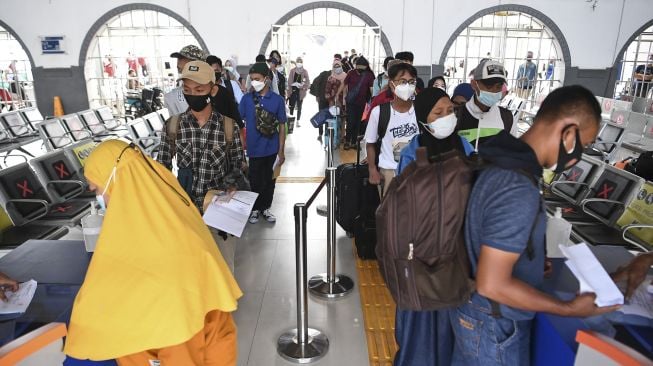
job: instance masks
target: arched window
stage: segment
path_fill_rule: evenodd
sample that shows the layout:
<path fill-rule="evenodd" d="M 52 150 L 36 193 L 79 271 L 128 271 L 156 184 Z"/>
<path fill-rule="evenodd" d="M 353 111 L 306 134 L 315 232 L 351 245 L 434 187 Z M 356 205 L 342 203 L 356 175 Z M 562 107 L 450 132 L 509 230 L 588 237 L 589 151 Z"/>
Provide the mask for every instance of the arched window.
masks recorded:
<path fill-rule="evenodd" d="M 6 111 L 12 109 L 16 109 L 35 105 L 35 96 L 33 84 L 32 65 L 27 54 L 20 43 L 11 32 L 0 26 L 0 111 Z"/>
<path fill-rule="evenodd" d="M 653 24 L 635 37 L 635 38 L 628 46 L 617 63 L 617 81 L 615 89 L 615 98 L 620 98 L 623 96 L 632 96 L 646 98 L 653 98 L 653 82 L 650 77 L 653 77 Z"/>
<path fill-rule="evenodd" d="M 91 41 L 86 54 L 85 75 L 90 106 L 94 108 L 103 105 L 111 106 L 116 114 L 121 115 L 125 112 L 129 113 L 130 107 L 139 99 L 143 89 L 160 88 L 164 93 L 176 86 L 176 60 L 168 56 L 188 44 L 199 45 L 199 41 L 189 29 L 168 14 L 152 10 L 135 9 L 126 11 L 114 16 L 101 26 Z"/>
<path fill-rule="evenodd" d="M 490 13 L 473 20 L 456 38 L 447 52 L 444 65 L 445 75 L 452 90 L 458 83 L 470 81 L 470 74 L 483 58 L 491 58 L 503 62 L 508 75 L 508 88 L 527 99 L 532 100 L 542 93 L 548 93 L 551 89 L 561 86 L 564 78 L 565 61 L 559 42 L 552 31 L 540 20 L 524 12 L 504 10 Z M 528 51 L 533 53 L 532 61 L 536 67 L 534 75 L 529 71 L 520 73 L 520 66 L 524 65 L 523 70 L 532 70 L 532 66 L 525 66 Z M 528 78 L 527 82 L 517 80 L 518 76 Z"/>

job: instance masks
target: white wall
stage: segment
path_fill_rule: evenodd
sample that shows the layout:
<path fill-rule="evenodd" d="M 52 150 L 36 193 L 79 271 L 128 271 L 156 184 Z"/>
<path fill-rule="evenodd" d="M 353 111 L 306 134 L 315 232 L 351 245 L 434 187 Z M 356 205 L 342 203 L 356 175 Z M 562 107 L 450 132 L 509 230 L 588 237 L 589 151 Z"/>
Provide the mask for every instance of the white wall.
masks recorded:
<path fill-rule="evenodd" d="M 595 12 L 585 0 L 514 0 L 510 2 L 495 0 L 468 0 L 462 1 L 440 0 L 350 0 L 345 3 L 365 12 L 380 25 L 387 36 L 395 52 L 403 49 L 415 51 L 417 65 L 426 65 L 437 62 L 447 41 L 459 25 L 479 10 L 502 4 L 521 4 L 538 10 L 553 20 L 563 33 L 570 47 L 572 65 L 585 69 L 603 69 L 612 66 L 616 54 L 635 30 L 653 18 L 653 2 L 649 0 L 601 0 Z M 37 65 L 47 68 L 77 66 L 81 44 L 93 22 L 111 9 L 131 2 L 123 0 L 31 0 L 20 2 L 3 0 L 0 20 L 10 26 L 27 45 Z M 289 11 L 309 1 L 283 0 L 272 1 L 254 0 L 231 1 L 182 0 L 145 0 L 145 2 L 168 8 L 189 21 L 201 35 L 212 53 L 223 56 L 238 54 L 241 64 L 251 62 L 257 53 L 270 26 Z M 64 35 L 67 53 L 62 55 L 41 55 L 39 36 Z M 620 28 L 622 5 L 624 10 Z"/>

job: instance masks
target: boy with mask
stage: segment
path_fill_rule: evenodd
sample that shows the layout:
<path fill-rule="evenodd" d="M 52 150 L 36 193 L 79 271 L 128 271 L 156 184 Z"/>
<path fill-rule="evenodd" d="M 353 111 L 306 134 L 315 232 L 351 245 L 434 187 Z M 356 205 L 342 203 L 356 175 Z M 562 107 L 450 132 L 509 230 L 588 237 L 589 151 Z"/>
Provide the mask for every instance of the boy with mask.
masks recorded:
<path fill-rule="evenodd" d="M 473 96 L 458 113 L 458 124 L 459 134 L 475 146 L 475 150 L 479 152 L 479 147 L 489 138 L 504 130 L 509 131 L 514 135 L 517 131 L 517 123 L 513 124 L 513 117 L 510 111 L 498 105 L 502 98 L 502 88 L 506 81 L 505 69 L 501 63 L 490 59 L 483 59 L 473 72 L 473 78 L 471 85 L 474 92 Z"/>
<path fill-rule="evenodd" d="M 207 53 L 197 46 L 193 45 L 187 45 L 178 52 L 171 53 L 170 57 L 177 59 L 177 71 L 180 76 L 184 67 L 190 61 L 204 60 L 208 57 Z M 185 99 L 182 86 L 178 86 L 164 95 L 164 102 L 170 113 L 170 115 L 177 115 L 185 112 L 188 108 L 188 104 Z"/>
<path fill-rule="evenodd" d="M 388 104 L 383 104 L 372 109 L 365 135 L 369 175 L 369 183 L 376 185 L 382 185 L 382 196 L 394 177 L 401 150 L 419 131 L 412 99 L 415 94 L 417 71 L 413 66 L 407 63 L 400 63 L 390 67 L 388 74 L 390 80 L 387 85 L 394 94 L 394 100 Z M 384 117 L 382 111 L 384 108 L 387 112 Z M 380 144 L 376 143 L 381 138 Z M 389 119 L 384 121 L 383 117 Z"/>
<path fill-rule="evenodd" d="M 287 120 L 284 99 L 271 91 L 270 83 L 274 83 L 271 79 L 270 71 L 266 63 L 256 63 L 251 68 L 249 74 L 253 91 L 244 96 L 239 106 L 240 113 L 246 123 L 247 133 L 247 144 L 249 160 L 249 178 L 252 191 L 259 194 L 249 219 L 250 224 L 258 223 L 260 214 L 268 222 L 272 223 L 276 222 L 276 218 L 270 211 L 274 193 L 275 183 L 273 172 L 275 165 L 280 166 L 284 163 L 285 159 L 284 149 L 285 145 L 285 125 Z M 264 115 L 270 118 L 274 118 L 278 124 L 278 129 L 268 135 L 267 129 L 263 128 L 257 115 Z"/>
<path fill-rule="evenodd" d="M 168 120 L 164 129 L 166 135 L 161 139 L 160 152 L 156 159 L 167 168 L 172 170 L 172 159 L 176 155 L 178 170 L 178 179 L 199 211 L 203 213 L 203 202 L 208 190 L 225 190 L 234 188 L 226 186 L 225 180 L 230 168 L 236 167 L 243 170 L 247 168 L 238 128 L 232 128 L 232 137 L 226 137 L 225 118 L 212 107 L 211 98 L 217 91 L 215 72 L 205 61 L 192 61 L 185 64 L 180 76 L 184 96 L 189 108 L 176 119 L 177 127 L 172 129 L 169 124 L 174 122 L 174 117 Z M 219 230 L 209 227 L 219 248 L 233 272 L 234 266 L 235 238 L 221 239 Z M 174 134 L 167 132 L 177 130 Z"/>
<path fill-rule="evenodd" d="M 596 308 L 594 294 L 582 294 L 569 301 L 563 301 L 539 291 L 544 276 L 546 215 L 537 183 L 541 177 L 544 167 L 561 173 L 581 160 L 583 147 L 591 144 L 596 137 L 601 119 L 601 109 L 593 94 L 582 86 L 567 86 L 553 91 L 543 102 L 530 129 L 519 140 L 503 130 L 483 146 L 479 156 L 491 164 L 481 171 L 470 194 L 465 223 L 465 240 L 473 276 L 476 282 L 476 292 L 472 294 L 470 301 L 449 313 L 456 339 L 452 365 L 526 365 L 530 363 L 529 353 L 532 321 L 536 311 L 571 317 L 587 317 L 614 311 L 617 307 Z"/>

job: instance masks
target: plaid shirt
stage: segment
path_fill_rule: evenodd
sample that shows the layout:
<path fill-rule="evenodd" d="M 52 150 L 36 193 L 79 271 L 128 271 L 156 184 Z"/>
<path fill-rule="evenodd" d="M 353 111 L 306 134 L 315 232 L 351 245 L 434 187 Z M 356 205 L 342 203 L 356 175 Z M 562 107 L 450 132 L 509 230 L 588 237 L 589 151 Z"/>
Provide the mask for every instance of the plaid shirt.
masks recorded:
<path fill-rule="evenodd" d="M 175 151 L 173 151 L 168 137 L 162 139 L 157 160 L 169 169 L 172 169 L 172 160 L 175 155 L 179 168 L 192 167 L 193 179 L 191 199 L 202 213 L 203 200 L 207 192 L 212 189 L 227 189 L 224 180 L 232 168 L 240 168 L 245 160 L 244 153 L 240 138 L 238 126 L 234 124 L 233 141 L 230 148 L 227 147 L 222 116 L 213 111 L 208 121 L 202 128 L 189 110 L 180 115 L 179 128 L 176 138 Z"/>

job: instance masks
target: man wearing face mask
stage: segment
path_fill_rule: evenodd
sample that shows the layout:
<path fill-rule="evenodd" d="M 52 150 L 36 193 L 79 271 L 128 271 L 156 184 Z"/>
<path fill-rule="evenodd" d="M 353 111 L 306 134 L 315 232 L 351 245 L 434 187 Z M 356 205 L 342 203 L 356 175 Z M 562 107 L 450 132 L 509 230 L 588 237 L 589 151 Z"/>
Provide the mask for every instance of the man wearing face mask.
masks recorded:
<path fill-rule="evenodd" d="M 519 139 L 503 131 L 483 146 L 479 156 L 490 165 L 481 171 L 470 194 L 465 221 L 465 240 L 473 276 L 476 282 L 476 292 L 472 294 L 470 301 L 449 313 L 456 339 L 452 365 L 526 365 L 530 363 L 531 324 L 536 311 L 571 317 L 589 317 L 613 311 L 618 307 L 599 308 L 594 304 L 595 294 L 584 293 L 566 302 L 539 291 L 544 278 L 546 215 L 537 183 L 546 167 L 561 173 L 581 160 L 583 148 L 595 140 L 601 119 L 601 109 L 592 92 L 579 85 L 557 88 L 544 100 L 530 129 Z"/>
<path fill-rule="evenodd" d="M 207 53 L 197 46 L 193 45 L 187 45 L 178 52 L 171 53 L 170 58 L 177 58 L 177 65 L 176 65 L 178 74 L 181 74 L 184 66 L 190 61 L 205 60 L 207 56 Z M 182 86 L 173 89 L 164 95 L 164 102 L 170 113 L 170 115 L 177 115 L 185 112 L 188 108 L 188 104 L 185 99 Z"/>
<path fill-rule="evenodd" d="M 222 62 L 220 58 L 211 55 L 207 57 L 206 62 L 212 67 L 215 73 L 217 89 L 217 93 L 211 95 L 213 107 L 222 115 L 230 117 L 238 124 L 240 128 L 244 127 L 241 116 L 238 111 L 238 104 L 242 98 L 243 94 L 239 87 L 237 82 L 232 80 L 226 79 L 223 76 Z"/>
<path fill-rule="evenodd" d="M 297 108 L 297 117 L 296 121 L 298 126 L 301 119 L 303 101 L 310 86 L 310 79 L 307 71 L 303 66 L 303 59 L 299 56 L 296 60 L 295 67 L 290 71 L 288 79 L 288 90 L 290 115 L 294 114 L 295 105 Z"/>
<path fill-rule="evenodd" d="M 395 95 L 394 101 L 376 107 L 371 111 L 365 137 L 369 175 L 369 183 L 376 185 L 382 185 L 381 194 L 383 195 L 394 177 L 401 151 L 419 131 L 412 99 L 415 94 L 417 71 L 412 65 L 405 63 L 400 63 L 389 67 L 389 87 Z"/>
<path fill-rule="evenodd" d="M 178 171 L 178 179 L 199 211 L 203 213 L 203 202 L 208 190 L 229 190 L 235 188 L 227 186 L 225 179 L 233 168 L 247 170 L 246 162 L 238 128 L 234 128 L 233 121 L 219 114 L 213 107 L 210 95 L 215 95 L 217 88 L 214 69 L 204 61 L 192 61 L 185 64 L 180 78 L 183 82 L 183 94 L 190 108 L 178 116 L 176 134 L 169 125 L 175 120 L 171 117 L 166 123 L 165 129 L 166 135 L 161 140 L 160 150 L 157 160 L 169 169 L 172 169 L 172 159 L 176 156 Z M 233 272 L 234 264 L 234 238 L 222 239 L 218 230 L 210 227 L 212 233 L 225 259 Z M 229 128 L 232 132 L 232 137 L 225 136 Z M 229 127 L 226 123 L 233 123 Z"/>
<path fill-rule="evenodd" d="M 271 92 L 270 86 L 271 80 L 270 71 L 265 63 L 256 63 L 251 68 L 249 73 L 253 90 L 244 96 L 239 106 L 239 111 L 246 123 L 247 133 L 247 145 L 249 161 L 249 178 L 252 191 L 259 194 L 249 219 L 250 224 L 258 223 L 260 214 L 269 223 L 276 223 L 276 218 L 270 211 L 275 188 L 275 180 L 273 176 L 274 165 L 281 166 L 285 160 L 285 131 L 287 119 L 284 99 L 277 94 Z M 271 133 L 264 122 L 273 119 L 278 125 Z"/>
<path fill-rule="evenodd" d="M 479 146 L 491 137 L 503 130 L 509 131 L 514 135 L 517 131 L 517 123 L 513 124 L 513 117 L 510 111 L 498 105 L 502 97 L 502 87 L 506 82 L 505 70 L 502 64 L 490 59 L 483 59 L 473 72 L 473 78 L 471 85 L 475 95 L 459 110 L 458 121 L 459 134 L 475 146 L 475 150 L 479 152 Z"/>
<path fill-rule="evenodd" d="M 517 88 L 518 96 L 523 99 L 528 99 L 533 88 L 534 88 L 537 75 L 537 65 L 532 62 L 533 56 L 533 52 L 528 50 L 525 63 L 519 66 L 517 77 Z"/>

